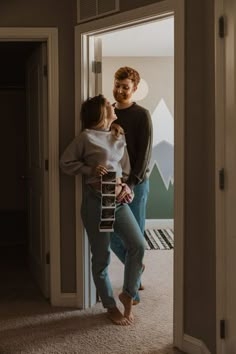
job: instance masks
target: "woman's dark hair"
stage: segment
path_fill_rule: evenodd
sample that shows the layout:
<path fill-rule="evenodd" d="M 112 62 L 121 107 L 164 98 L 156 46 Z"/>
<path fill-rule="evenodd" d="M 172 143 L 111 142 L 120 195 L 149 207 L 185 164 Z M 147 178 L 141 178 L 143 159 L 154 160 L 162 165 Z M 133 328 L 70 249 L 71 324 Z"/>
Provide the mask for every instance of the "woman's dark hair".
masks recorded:
<path fill-rule="evenodd" d="M 82 124 L 82 129 L 88 129 L 93 127 L 97 125 L 103 119 L 104 113 L 105 103 L 105 99 L 103 95 L 99 94 L 99 95 L 89 98 L 85 101 L 83 103 L 81 107 L 81 113 L 80 113 Z"/>

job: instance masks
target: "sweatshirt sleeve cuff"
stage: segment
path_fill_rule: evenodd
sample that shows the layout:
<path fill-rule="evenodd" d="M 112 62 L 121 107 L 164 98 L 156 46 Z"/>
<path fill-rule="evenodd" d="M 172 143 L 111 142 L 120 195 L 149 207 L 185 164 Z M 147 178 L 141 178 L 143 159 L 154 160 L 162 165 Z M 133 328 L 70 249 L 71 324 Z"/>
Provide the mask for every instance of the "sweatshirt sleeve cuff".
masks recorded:
<path fill-rule="evenodd" d="M 88 176 L 91 176 L 92 172 L 92 168 L 90 166 L 86 166 L 84 165 L 81 169 L 81 173 Z"/>

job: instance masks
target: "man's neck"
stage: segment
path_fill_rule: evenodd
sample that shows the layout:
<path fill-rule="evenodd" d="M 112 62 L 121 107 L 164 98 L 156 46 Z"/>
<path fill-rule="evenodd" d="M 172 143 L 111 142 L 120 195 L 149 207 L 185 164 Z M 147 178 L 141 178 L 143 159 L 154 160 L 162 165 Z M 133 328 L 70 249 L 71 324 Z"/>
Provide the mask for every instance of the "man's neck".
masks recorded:
<path fill-rule="evenodd" d="M 117 102 L 115 104 L 115 108 L 120 109 L 124 109 L 128 108 L 133 105 L 133 101 L 129 101 L 131 102 L 123 102 L 125 103 Z"/>

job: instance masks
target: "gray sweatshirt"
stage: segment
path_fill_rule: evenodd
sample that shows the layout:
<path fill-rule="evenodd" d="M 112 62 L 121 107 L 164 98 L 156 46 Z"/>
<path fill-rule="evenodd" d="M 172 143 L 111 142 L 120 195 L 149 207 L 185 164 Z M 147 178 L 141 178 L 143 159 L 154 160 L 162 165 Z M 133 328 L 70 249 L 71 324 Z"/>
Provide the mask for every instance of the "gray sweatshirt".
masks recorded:
<path fill-rule="evenodd" d="M 97 165 L 103 165 L 110 171 L 115 171 L 118 178 L 122 176 L 125 181 L 128 177 L 130 172 L 130 163 L 128 153 L 126 147 L 126 143 L 124 135 L 121 135 L 118 140 L 114 137 L 110 131 L 91 129 L 86 129 L 80 133 L 81 134 L 71 142 L 62 155 L 60 161 L 60 166 L 63 172 L 70 175 L 74 175 L 81 174 L 85 175 L 85 183 L 93 183 L 99 181 L 101 177 L 92 176 L 92 172 Z"/>

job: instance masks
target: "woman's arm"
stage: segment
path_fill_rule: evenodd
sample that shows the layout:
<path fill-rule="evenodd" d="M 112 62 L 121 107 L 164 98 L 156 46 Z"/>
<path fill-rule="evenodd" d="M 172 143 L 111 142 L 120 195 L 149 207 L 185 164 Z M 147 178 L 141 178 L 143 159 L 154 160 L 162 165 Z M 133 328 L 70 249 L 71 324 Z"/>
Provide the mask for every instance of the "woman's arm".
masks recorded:
<path fill-rule="evenodd" d="M 84 140 L 82 135 L 80 135 L 80 136 L 74 139 L 68 146 L 63 153 L 60 160 L 60 167 L 64 173 L 71 175 L 76 175 L 80 173 L 83 174 L 87 175 L 91 175 L 92 171 L 92 167 L 88 166 L 83 162 Z"/>

